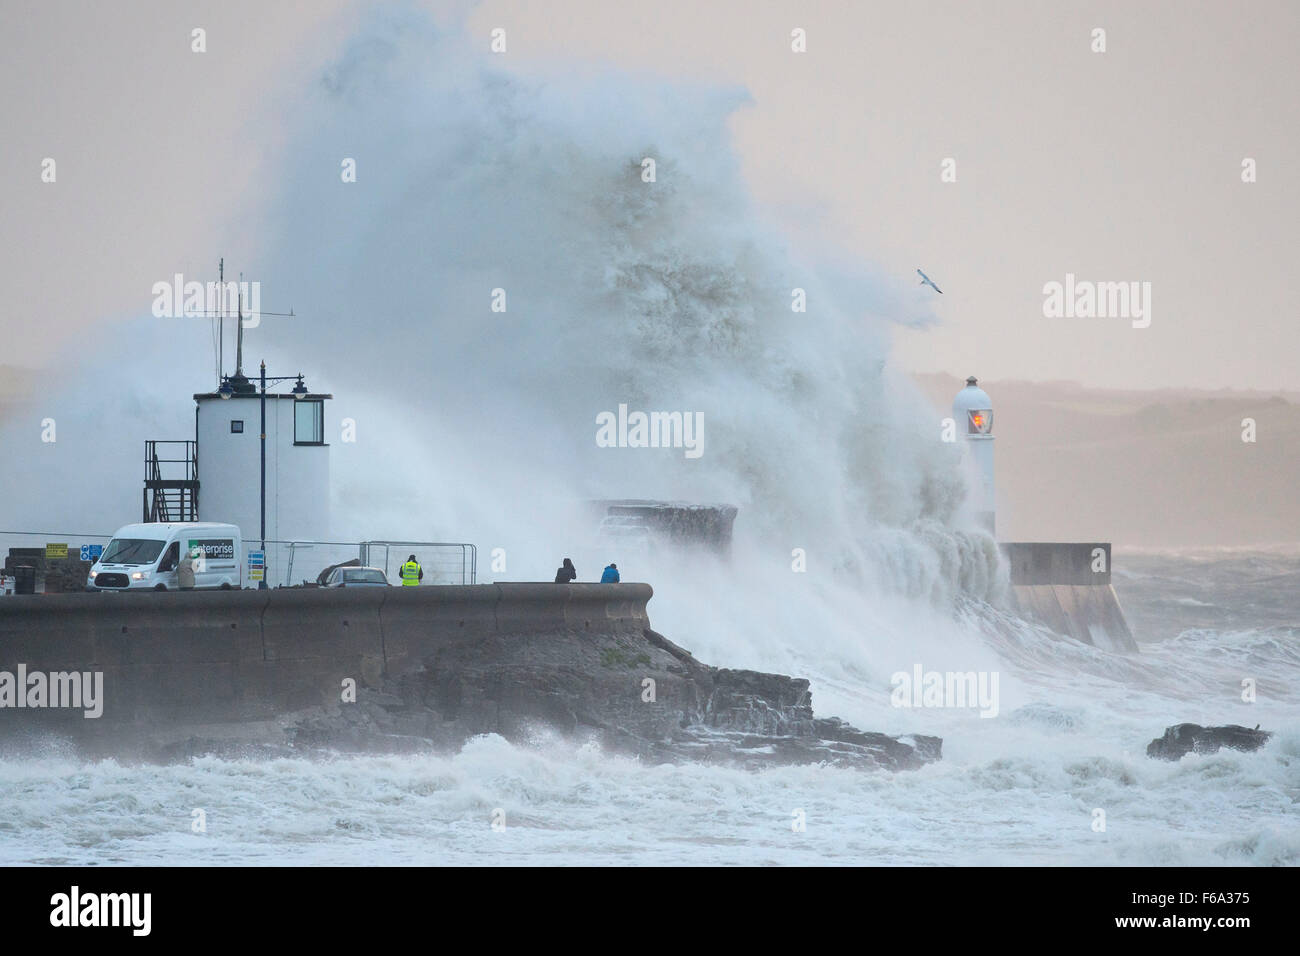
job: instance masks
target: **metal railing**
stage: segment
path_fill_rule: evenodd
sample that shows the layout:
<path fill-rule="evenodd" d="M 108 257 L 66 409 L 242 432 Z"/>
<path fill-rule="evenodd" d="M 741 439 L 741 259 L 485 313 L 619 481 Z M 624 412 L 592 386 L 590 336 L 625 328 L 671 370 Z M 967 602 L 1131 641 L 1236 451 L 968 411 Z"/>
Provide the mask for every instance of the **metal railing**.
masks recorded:
<path fill-rule="evenodd" d="M 307 540 L 275 540 L 267 539 L 265 553 L 265 580 L 269 587 L 315 584 L 324 568 L 357 559 L 358 542 L 338 542 Z M 243 546 L 246 559 L 248 554 L 261 550 L 259 540 L 244 539 Z M 259 582 L 251 580 L 246 560 L 244 587 L 257 587 Z"/>
<path fill-rule="evenodd" d="M 269 586 L 289 586 L 314 583 L 325 568 L 352 560 L 381 569 L 393 584 L 399 584 L 400 565 L 414 552 L 425 573 L 423 584 L 476 584 L 476 546 L 467 543 L 392 541 L 336 542 L 301 540 L 266 540 L 266 581 Z M 259 542 L 244 540 L 245 554 L 259 550 Z M 246 576 L 245 585 L 256 587 Z"/>
<path fill-rule="evenodd" d="M 197 457 L 198 453 L 197 442 L 193 440 L 145 440 L 145 477 L 142 492 L 142 521 L 197 521 L 199 484 Z M 182 454 L 182 457 L 162 457 L 169 454 Z"/>
<path fill-rule="evenodd" d="M 325 568 L 357 559 L 361 564 L 381 568 L 393 584 L 399 584 L 399 566 L 414 552 L 426 574 L 422 584 L 476 584 L 477 547 L 468 543 L 397 541 L 340 542 L 305 540 L 266 540 L 265 579 L 269 587 L 314 583 Z M 0 531 L 0 569 L 11 549 L 28 549 L 32 557 L 24 557 L 16 563 L 34 563 L 42 569 L 37 581 L 43 581 L 46 561 L 36 556 L 38 550 L 43 556 L 47 543 L 67 544 L 69 559 L 78 559 L 82 546 L 107 544 L 112 535 L 77 533 Z M 244 539 L 243 544 L 245 564 L 244 587 L 257 587 L 257 582 L 249 580 L 247 558 L 249 553 L 260 550 L 260 542 Z"/>
<path fill-rule="evenodd" d="M 362 565 L 381 568 L 395 584 L 400 567 L 411 553 L 415 554 L 425 573 L 423 584 L 476 584 L 477 547 L 473 544 L 458 543 L 401 541 L 361 541 L 359 555 Z"/>

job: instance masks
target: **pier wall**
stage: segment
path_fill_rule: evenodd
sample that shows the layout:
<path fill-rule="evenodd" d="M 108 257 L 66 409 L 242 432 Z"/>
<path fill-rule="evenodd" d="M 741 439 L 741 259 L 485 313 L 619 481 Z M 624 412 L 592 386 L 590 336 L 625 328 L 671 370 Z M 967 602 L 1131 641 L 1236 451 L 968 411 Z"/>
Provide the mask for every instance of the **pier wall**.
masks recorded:
<path fill-rule="evenodd" d="M 601 643 L 643 637 L 652 589 L 647 584 L 499 584 L 405 588 L 281 589 L 268 591 L 100 593 L 0 597 L 0 672 L 96 672 L 103 674 L 103 715 L 87 720 L 81 710 L 0 706 L 0 738 L 43 733 L 67 734 L 82 739 L 136 732 L 165 734 L 209 724 L 273 722 L 308 708 L 338 709 L 344 680 L 351 677 L 362 694 L 435 667 L 440 656 L 500 656 L 499 651 L 524 642 L 544 642 L 557 636 Z"/>
<path fill-rule="evenodd" d="M 1138 647 L 1126 620 L 1111 581 L 1111 544 L 1104 542 L 1005 542 L 1000 545 L 1010 569 L 1011 601 L 1018 614 L 1080 641 L 1111 651 L 1138 652 Z"/>

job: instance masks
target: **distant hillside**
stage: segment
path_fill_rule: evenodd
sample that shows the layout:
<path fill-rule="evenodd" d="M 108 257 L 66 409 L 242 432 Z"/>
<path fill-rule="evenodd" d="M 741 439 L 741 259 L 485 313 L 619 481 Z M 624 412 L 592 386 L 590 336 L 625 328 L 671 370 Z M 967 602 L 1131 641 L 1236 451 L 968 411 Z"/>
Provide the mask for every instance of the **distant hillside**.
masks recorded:
<path fill-rule="evenodd" d="M 1034 383 L 980 379 L 994 403 L 999 537 L 1008 540 L 1112 540 L 1118 544 L 1165 547 L 1257 545 L 1300 542 L 1300 395 L 1238 391 L 1105 391 L 1068 383 Z M 914 378 L 945 417 L 965 376 L 921 375 Z M 1256 420 L 1256 443 L 1242 442 L 1242 419 Z"/>

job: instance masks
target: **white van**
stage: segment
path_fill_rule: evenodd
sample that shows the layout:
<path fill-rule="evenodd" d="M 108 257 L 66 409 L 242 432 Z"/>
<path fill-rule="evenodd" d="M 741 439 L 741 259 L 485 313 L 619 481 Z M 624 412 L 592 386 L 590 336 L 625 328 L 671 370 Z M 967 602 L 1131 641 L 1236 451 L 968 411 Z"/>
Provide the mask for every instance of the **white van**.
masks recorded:
<path fill-rule="evenodd" d="M 86 582 L 87 589 L 106 591 L 137 589 L 177 590 L 179 586 L 177 570 L 181 559 L 188 552 L 194 559 L 195 589 L 242 589 L 244 556 L 240 529 L 236 525 L 205 522 L 178 523 L 144 523 L 127 525 L 118 530 L 91 569 Z"/>

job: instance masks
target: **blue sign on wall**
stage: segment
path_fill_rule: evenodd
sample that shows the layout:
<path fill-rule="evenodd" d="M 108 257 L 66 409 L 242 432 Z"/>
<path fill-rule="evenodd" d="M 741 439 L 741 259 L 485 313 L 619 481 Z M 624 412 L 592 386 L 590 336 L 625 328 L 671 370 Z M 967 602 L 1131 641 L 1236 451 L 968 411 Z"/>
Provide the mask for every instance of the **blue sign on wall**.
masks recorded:
<path fill-rule="evenodd" d="M 80 560 L 92 562 L 98 561 L 103 552 L 103 545 L 97 544 L 87 544 L 80 547 Z"/>

